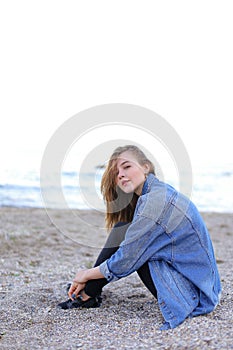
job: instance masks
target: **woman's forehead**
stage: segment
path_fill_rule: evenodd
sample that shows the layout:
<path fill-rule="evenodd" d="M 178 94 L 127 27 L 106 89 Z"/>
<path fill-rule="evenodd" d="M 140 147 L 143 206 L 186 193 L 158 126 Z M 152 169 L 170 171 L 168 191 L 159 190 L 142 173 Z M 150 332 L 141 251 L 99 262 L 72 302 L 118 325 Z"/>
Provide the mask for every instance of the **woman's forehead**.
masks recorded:
<path fill-rule="evenodd" d="M 118 156 L 117 161 L 117 166 L 121 166 L 128 162 L 131 162 L 138 163 L 137 160 L 134 155 L 130 152 L 126 151 L 127 152 L 124 152 Z"/>

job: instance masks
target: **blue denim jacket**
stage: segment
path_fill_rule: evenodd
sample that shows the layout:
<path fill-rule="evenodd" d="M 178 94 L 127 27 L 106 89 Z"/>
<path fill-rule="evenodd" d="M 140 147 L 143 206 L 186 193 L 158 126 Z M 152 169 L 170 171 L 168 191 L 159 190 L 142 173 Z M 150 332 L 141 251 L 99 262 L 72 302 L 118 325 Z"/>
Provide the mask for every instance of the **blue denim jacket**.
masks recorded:
<path fill-rule="evenodd" d="M 176 191 L 173 187 L 158 180 L 153 174 L 149 174 L 145 182 L 136 207 L 133 220 L 128 229 L 124 240 L 117 251 L 107 260 L 100 265 L 101 272 L 109 282 L 115 281 L 136 271 L 146 262 L 148 263 L 152 279 L 157 291 L 159 306 L 165 321 L 161 329 L 175 328 L 187 318 L 211 312 L 219 302 L 221 286 L 212 244 L 208 231 L 196 207 L 188 198 Z"/>

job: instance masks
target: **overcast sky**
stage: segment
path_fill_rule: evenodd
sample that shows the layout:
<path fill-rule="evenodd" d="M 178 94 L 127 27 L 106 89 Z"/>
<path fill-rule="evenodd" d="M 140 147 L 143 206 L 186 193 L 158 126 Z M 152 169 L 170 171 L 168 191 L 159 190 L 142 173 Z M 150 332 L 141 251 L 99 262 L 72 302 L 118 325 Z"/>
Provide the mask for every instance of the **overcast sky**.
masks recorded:
<path fill-rule="evenodd" d="M 76 1 L 42 0 L 1 1 L 0 10 L 1 56 L 0 89 L 1 96 L 0 113 L 1 117 L 0 140 L 0 150 L 1 162 L 15 163 L 15 155 L 21 150 L 38 151 L 42 153 L 51 136 L 62 123 L 79 112 L 97 105 L 109 103 L 128 103 L 137 105 L 153 110 L 169 122 L 175 129 L 183 140 L 193 162 L 197 159 L 216 161 L 232 161 L 232 129 L 230 125 L 233 114 L 233 52 L 232 48 L 233 24 L 233 1 L 186 1 L 139 1 L 135 0 L 129 1 Z"/>

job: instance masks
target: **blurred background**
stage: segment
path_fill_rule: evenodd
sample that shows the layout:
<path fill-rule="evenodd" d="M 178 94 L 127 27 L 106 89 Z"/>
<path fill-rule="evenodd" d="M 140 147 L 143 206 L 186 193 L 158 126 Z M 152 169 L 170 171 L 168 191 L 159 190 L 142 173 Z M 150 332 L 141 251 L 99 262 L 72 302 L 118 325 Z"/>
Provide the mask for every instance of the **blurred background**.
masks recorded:
<path fill-rule="evenodd" d="M 183 141 L 191 160 L 193 172 L 193 187 L 192 198 L 200 210 L 208 211 L 233 212 L 232 190 L 233 186 L 232 131 L 230 125 L 233 114 L 233 66 L 232 37 L 233 29 L 231 1 L 145 1 L 67 1 L 12 1 L 0 3 L 1 62 L 0 83 L 1 102 L 0 107 L 1 122 L 0 135 L 0 206 L 43 207 L 40 189 L 40 165 L 46 146 L 53 135 L 62 124 L 77 113 L 97 105 L 112 103 L 126 103 L 138 105 L 153 110 L 165 119 L 176 131 Z M 133 142 L 144 142 L 143 138 L 134 130 L 112 127 L 107 130 L 103 127 L 88 132 L 68 150 L 61 174 L 64 194 L 69 206 L 73 208 L 87 208 L 81 197 L 77 179 L 81 163 L 87 154 L 102 142 L 127 136 Z M 178 179 L 173 161 L 159 143 L 153 144 L 145 144 L 162 165 L 165 180 L 176 187 Z M 95 176 L 97 193 L 103 169 L 98 162 L 85 175 L 87 192 L 90 176 Z M 60 208 L 55 200 L 50 206 Z"/>

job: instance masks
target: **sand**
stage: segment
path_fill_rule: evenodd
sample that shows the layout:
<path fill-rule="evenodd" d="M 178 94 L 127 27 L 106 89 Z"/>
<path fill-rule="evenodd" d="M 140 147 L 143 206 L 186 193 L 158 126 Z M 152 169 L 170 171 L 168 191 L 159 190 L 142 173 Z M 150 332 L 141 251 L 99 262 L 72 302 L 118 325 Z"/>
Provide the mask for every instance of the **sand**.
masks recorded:
<path fill-rule="evenodd" d="M 90 211 L 74 211 L 71 216 L 70 211 L 50 210 L 48 214 L 44 209 L 0 208 L 0 257 L 1 269 L 0 298 L 1 302 L 0 317 L 0 349 L 169 349 L 233 349 L 233 300 L 232 296 L 233 274 L 233 249 L 232 245 L 233 231 L 233 214 L 211 213 L 202 213 L 212 238 L 221 278 L 223 290 L 221 304 L 211 314 L 189 319 L 175 329 L 161 332 L 159 328 L 163 320 L 156 301 L 143 285 L 136 273 L 106 286 L 103 293 L 102 307 L 94 309 L 62 310 L 56 308 L 57 303 L 66 300 L 66 284 L 72 280 L 76 271 L 81 267 L 91 267 L 106 237 L 103 227 L 104 219 L 102 214 Z"/>

